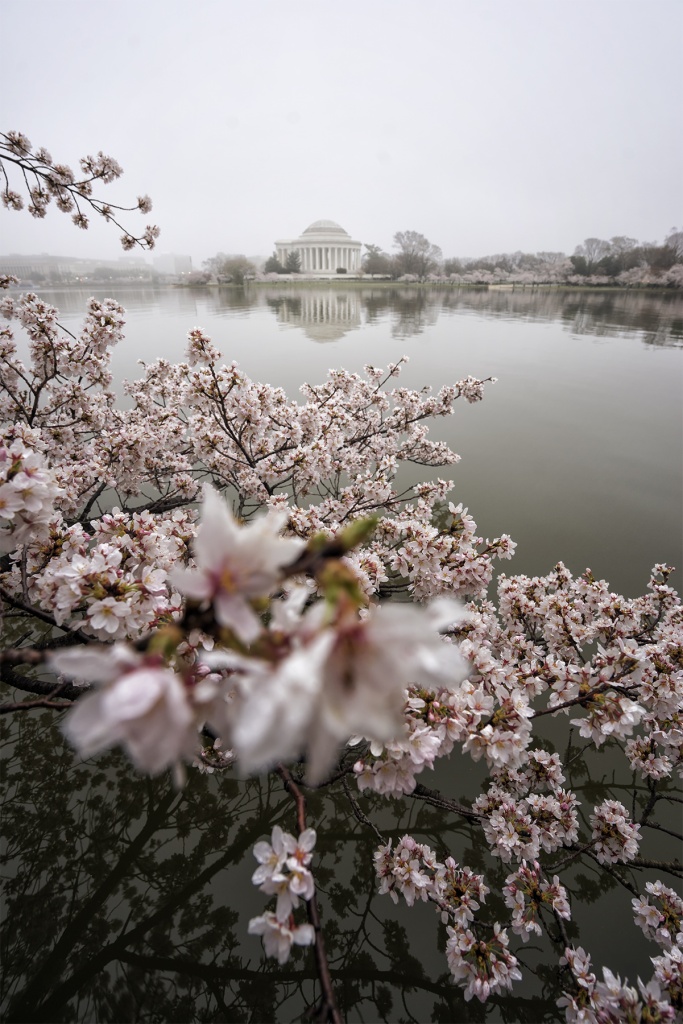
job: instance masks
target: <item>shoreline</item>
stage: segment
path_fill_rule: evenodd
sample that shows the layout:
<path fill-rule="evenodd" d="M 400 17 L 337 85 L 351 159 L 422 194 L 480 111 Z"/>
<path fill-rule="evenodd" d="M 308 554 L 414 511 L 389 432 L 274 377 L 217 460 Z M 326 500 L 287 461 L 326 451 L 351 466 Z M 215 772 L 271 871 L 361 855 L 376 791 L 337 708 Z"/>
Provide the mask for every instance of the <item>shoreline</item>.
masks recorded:
<path fill-rule="evenodd" d="M 395 289 L 452 291 L 531 292 L 563 292 L 624 293 L 642 292 L 659 295 L 683 295 L 683 287 L 649 284 L 624 286 L 616 284 L 600 285 L 593 284 L 589 285 L 554 283 L 469 283 L 440 281 L 410 282 L 382 278 L 334 277 L 323 279 L 285 277 L 281 280 L 267 281 L 249 281 L 241 284 L 209 282 L 205 284 L 193 284 L 181 282 L 146 282 L 138 281 L 116 282 L 62 282 L 53 284 L 22 282 L 9 286 L 8 292 L 77 290 L 86 291 L 110 291 L 114 287 L 157 290 L 178 289 L 193 291 L 245 291 L 270 288 L 325 289 L 336 288 L 360 290 L 369 288 L 390 290 Z"/>

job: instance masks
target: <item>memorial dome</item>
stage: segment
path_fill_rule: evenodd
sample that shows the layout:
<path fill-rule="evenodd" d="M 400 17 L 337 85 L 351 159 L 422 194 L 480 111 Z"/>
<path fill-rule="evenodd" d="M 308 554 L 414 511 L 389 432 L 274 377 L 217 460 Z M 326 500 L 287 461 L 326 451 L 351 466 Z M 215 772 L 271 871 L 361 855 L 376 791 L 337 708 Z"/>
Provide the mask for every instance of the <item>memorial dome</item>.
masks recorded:
<path fill-rule="evenodd" d="M 362 243 L 351 238 L 347 231 L 334 221 L 322 218 L 310 224 L 297 239 L 283 239 L 275 242 L 277 259 L 284 265 L 293 251 L 299 254 L 301 274 L 329 277 L 341 273 L 359 274 L 361 268 L 361 255 Z"/>
<path fill-rule="evenodd" d="M 346 237 L 350 237 L 346 231 L 338 224 L 331 220 L 318 220 L 310 225 L 303 233 L 304 235 L 309 234 L 340 235 Z"/>

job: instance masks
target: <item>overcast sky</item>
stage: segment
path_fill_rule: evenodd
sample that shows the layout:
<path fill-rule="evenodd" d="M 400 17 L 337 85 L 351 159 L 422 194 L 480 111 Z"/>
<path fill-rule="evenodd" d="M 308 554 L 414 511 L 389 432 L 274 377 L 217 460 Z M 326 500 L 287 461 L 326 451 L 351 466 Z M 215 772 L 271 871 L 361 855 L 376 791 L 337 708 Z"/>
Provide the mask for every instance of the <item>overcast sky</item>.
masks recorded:
<path fill-rule="evenodd" d="M 643 240 L 661 240 L 673 225 L 683 223 L 683 90 L 683 0 L 240 0 L 2 0 L 0 22 L 4 45 L 0 72 L 5 130 L 16 128 L 74 169 L 80 156 L 102 150 L 123 164 L 124 177 L 103 189 L 103 197 L 123 202 L 147 192 L 155 204 L 151 216 L 133 215 L 131 228 L 151 221 L 162 228 L 157 251 L 191 254 L 196 265 L 217 251 L 269 255 L 277 238 L 297 237 L 315 219 L 335 219 L 355 238 L 390 250 L 396 230 L 421 231 L 448 256 L 474 256 L 506 251 L 573 250 L 585 237 L 624 234 Z M 0 251 L 115 258 L 122 253 L 115 230 L 102 225 L 83 233 L 55 209 L 42 221 L 0 209 Z"/>

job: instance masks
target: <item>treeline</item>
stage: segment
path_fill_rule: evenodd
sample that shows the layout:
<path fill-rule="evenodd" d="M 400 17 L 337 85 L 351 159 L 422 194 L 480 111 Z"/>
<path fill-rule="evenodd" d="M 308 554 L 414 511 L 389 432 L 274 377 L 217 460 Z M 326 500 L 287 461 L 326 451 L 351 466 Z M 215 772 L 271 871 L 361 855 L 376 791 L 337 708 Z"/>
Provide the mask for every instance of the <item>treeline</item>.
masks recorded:
<path fill-rule="evenodd" d="M 396 232 L 393 242 L 395 252 L 389 254 L 375 244 L 365 244 L 361 267 L 363 276 L 403 281 L 423 281 L 458 284 L 540 284 L 650 286 L 683 288 L 683 230 L 673 229 L 662 243 L 643 243 L 627 236 L 616 236 L 608 240 L 589 238 L 579 245 L 571 256 L 555 251 L 501 253 L 478 258 L 454 257 L 444 259 L 441 249 L 420 233 L 413 231 Z M 221 283 L 242 284 L 249 280 L 267 279 L 280 274 L 297 274 L 302 271 L 299 252 L 289 253 L 286 264 L 281 264 L 274 253 L 261 268 L 241 255 L 231 256 L 221 253 L 204 262 L 204 270 L 193 283 L 208 283 L 212 278 Z"/>
<path fill-rule="evenodd" d="M 626 236 L 616 236 L 608 240 L 589 238 L 577 247 L 571 257 L 559 251 L 501 253 L 478 258 L 455 257 L 439 260 L 440 250 L 422 237 L 422 257 L 427 252 L 429 258 L 416 261 L 397 241 L 402 235 L 394 236 L 398 253 L 389 254 L 372 245 L 367 245 L 362 267 L 365 273 L 390 277 L 394 279 L 413 279 L 479 284 L 504 283 L 537 284 L 652 285 L 667 287 L 683 287 L 683 230 L 673 229 L 663 243 L 644 243 Z"/>

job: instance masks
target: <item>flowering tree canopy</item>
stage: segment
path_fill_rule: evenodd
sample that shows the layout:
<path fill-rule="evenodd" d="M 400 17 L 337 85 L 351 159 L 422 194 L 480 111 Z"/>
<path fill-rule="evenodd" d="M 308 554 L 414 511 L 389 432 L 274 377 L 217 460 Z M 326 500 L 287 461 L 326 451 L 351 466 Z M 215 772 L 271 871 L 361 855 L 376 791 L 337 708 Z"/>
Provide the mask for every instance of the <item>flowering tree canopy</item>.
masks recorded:
<path fill-rule="evenodd" d="M 446 929 L 445 964 L 467 1000 L 506 994 L 523 975 L 519 954 L 531 937 L 546 933 L 563 973 L 562 1009 L 568 1021 L 673 1020 L 683 1009 L 681 900 L 663 880 L 638 885 L 639 872 L 652 868 L 680 880 L 680 862 L 654 862 L 641 847 L 683 764 L 683 609 L 669 584 L 670 566 L 655 566 L 645 595 L 626 600 L 588 572 L 575 579 L 561 562 L 542 578 L 500 575 L 491 598 L 495 562 L 515 553 L 510 537 L 482 538 L 466 507 L 449 502 L 450 480 L 401 486 L 400 466 L 452 466 L 459 456 L 429 437 L 428 420 L 451 415 L 456 403 L 481 401 L 487 381 L 467 377 L 432 393 L 398 385 L 403 359 L 384 370 L 366 365 L 363 375 L 335 369 L 323 384 L 301 386 L 302 401 L 290 401 L 281 389 L 252 381 L 197 328 L 188 337 L 187 360 L 176 365 L 159 358 L 125 386 L 127 405 L 122 408 L 111 385 L 110 352 L 123 336 L 124 312 L 115 301 L 91 299 L 80 334 L 62 328 L 57 310 L 31 293 L 3 300 L 0 469 L 0 590 L 7 641 L 0 663 L 3 681 L 38 698 L 5 707 L 72 706 L 64 715 L 64 733 L 84 757 L 121 745 L 139 771 L 153 775 L 172 768 L 180 784 L 189 768 L 276 774 L 295 802 L 298 838 L 278 826 L 255 846 L 254 884 L 276 904 L 248 925 L 270 956 L 285 964 L 294 946 L 314 946 L 321 991 L 320 1019 L 339 1020 L 314 887 L 316 832 L 307 821 L 306 793 L 312 787 L 341 787 L 355 816 L 378 840 L 374 861 L 379 891 L 409 906 L 430 901 Z M 587 953 L 569 938 L 573 899 L 564 872 L 578 857 L 597 863 L 632 893 L 634 922 L 654 944 L 652 977 L 624 983 L 607 968 L 598 982 Z M 385 835 L 362 809 L 354 788 L 371 812 L 387 800 L 423 800 L 478 829 L 493 875 L 505 875 L 495 901 L 490 877 L 407 834 Z M 610 796 L 587 806 L 574 790 L 575 763 L 607 747 L 620 751 L 632 788 L 631 807 Z M 456 750 L 487 767 L 487 782 L 474 802 L 428 788 L 418 778 Z M 16 135 L 4 136 L 7 151 L 40 175 L 52 162 Z M 107 182 L 117 168 L 102 158 L 83 170 Z M 73 181 L 62 172 L 54 194 L 65 209 Z M 563 733 L 562 744 L 549 740 L 547 723 Z"/>

